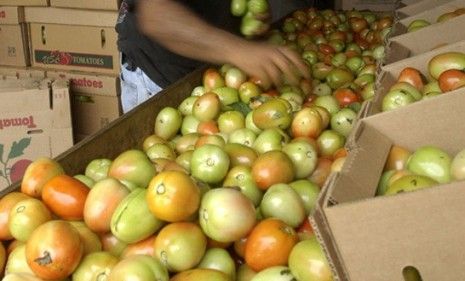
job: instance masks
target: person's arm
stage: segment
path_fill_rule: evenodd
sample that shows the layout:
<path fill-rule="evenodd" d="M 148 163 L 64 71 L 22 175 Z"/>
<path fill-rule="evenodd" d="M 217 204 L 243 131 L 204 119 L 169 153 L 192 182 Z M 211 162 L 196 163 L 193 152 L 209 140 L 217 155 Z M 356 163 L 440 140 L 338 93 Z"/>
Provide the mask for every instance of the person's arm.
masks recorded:
<path fill-rule="evenodd" d="M 137 15 L 139 27 L 143 34 L 175 53 L 191 58 L 216 64 L 230 63 L 240 68 L 252 76 L 259 78 L 265 85 L 274 84 L 279 86 L 282 82 L 282 75 L 286 76 L 290 82 L 297 84 L 302 76 L 309 78 L 309 72 L 308 68 L 297 53 L 287 48 L 264 43 L 252 42 L 208 24 L 183 5 L 172 0 L 139 0 L 137 6 Z"/>

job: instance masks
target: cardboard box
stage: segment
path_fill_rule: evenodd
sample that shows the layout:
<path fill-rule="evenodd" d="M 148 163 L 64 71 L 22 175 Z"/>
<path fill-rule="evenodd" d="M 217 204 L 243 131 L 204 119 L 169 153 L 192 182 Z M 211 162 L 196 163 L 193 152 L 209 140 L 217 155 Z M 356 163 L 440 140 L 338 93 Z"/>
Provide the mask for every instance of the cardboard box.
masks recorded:
<path fill-rule="evenodd" d="M 397 10 L 396 13 L 397 14 L 399 18 L 404 18 L 418 14 L 434 8 L 453 1 L 454 0 L 423 0 L 404 7 Z"/>
<path fill-rule="evenodd" d="M 13 67 L 1 66 L 0 69 L 0 80 L 3 79 L 16 79 L 33 78 L 37 78 L 42 79 L 46 77 L 46 74 L 44 70 L 40 69 L 36 69 L 28 67 Z"/>
<path fill-rule="evenodd" d="M 30 65 L 30 59 L 29 55 L 27 29 L 25 24 L 14 24 L 12 25 L 0 25 L 0 61 L 2 65 L 19 66 L 26 66 Z"/>
<path fill-rule="evenodd" d="M 93 0 L 51 0 L 51 6 L 71 8 L 87 9 L 104 10 L 119 10 L 119 6 L 121 2 L 120 0 L 101 0 L 97 1 Z"/>
<path fill-rule="evenodd" d="M 118 12 L 114 11 L 103 11 L 81 10 L 76 9 L 54 8 L 32 7 L 25 7 L 25 18 L 27 22 L 34 23 L 44 23 L 51 24 L 72 25 L 93 26 L 104 27 L 114 27 L 117 21 L 118 16 Z"/>
<path fill-rule="evenodd" d="M 66 70 L 73 70 L 89 72 L 94 72 L 117 75 L 120 73 L 119 51 L 117 47 L 117 34 L 114 27 L 98 27 L 32 23 L 29 27 L 30 34 L 32 63 L 33 67 L 39 67 Z"/>
<path fill-rule="evenodd" d="M 465 182 L 456 182 L 413 192 L 373 198 L 390 149 L 394 143 L 412 150 L 425 145 L 434 145 L 440 147 L 453 155 L 464 148 L 465 138 L 465 110 L 465 93 L 454 95 L 447 95 L 440 99 L 428 100 L 394 112 L 380 114 L 362 120 L 357 127 L 351 151 L 340 173 L 333 174 L 321 194 L 311 220 L 330 260 L 338 280 L 344 281 L 351 280 L 404 281 L 402 270 L 409 265 L 417 268 L 424 280 L 456 281 L 465 279 L 465 221 L 462 216 L 465 211 Z"/>
<path fill-rule="evenodd" d="M 461 52 L 465 53 L 465 41 L 461 41 L 456 43 L 442 47 L 426 53 L 413 57 L 405 59 L 389 65 L 383 66 L 381 73 L 377 76 L 376 95 L 371 102 L 368 102 L 363 105 L 364 108 L 362 112 L 367 115 L 361 117 L 363 117 L 379 113 L 380 113 L 382 108 L 382 103 L 390 88 L 395 84 L 400 73 L 407 66 L 418 69 L 424 76 L 430 80 L 428 69 L 428 62 L 435 56 L 442 53 L 452 51 Z M 452 95 L 458 92 L 465 91 L 465 89 L 458 89 L 448 93 L 445 95 Z M 432 99 L 441 99 L 444 95 L 436 97 Z M 417 101 L 420 103 L 424 101 Z"/>
<path fill-rule="evenodd" d="M 49 4 L 49 0 L 0 0 L 0 5 L 11 6 L 48 6 Z"/>
<path fill-rule="evenodd" d="M 401 0 L 400 2 L 401 4 L 406 6 L 415 4 L 421 2 L 426 1 L 428 0 Z"/>
<path fill-rule="evenodd" d="M 24 21 L 24 8 L 22 7 L 8 6 L 0 6 L 0 24 L 16 24 L 23 23 Z"/>
<path fill-rule="evenodd" d="M 122 112 L 120 97 L 120 84 L 119 77 L 113 76 L 104 76 L 96 74 L 72 72 L 64 72 L 48 71 L 46 77 L 64 79 L 70 81 L 70 87 L 72 98 L 72 108 L 74 133 L 82 135 L 90 135 L 105 127 L 111 122 L 121 116 Z"/>
<path fill-rule="evenodd" d="M 462 31 L 465 26 L 465 15 L 452 19 L 443 23 L 424 28 L 414 32 L 392 37 L 390 39 L 386 48 L 386 56 L 384 60 L 384 64 L 390 64 L 400 60 L 427 52 L 439 47 L 457 42 L 465 39 L 465 33 Z"/>
<path fill-rule="evenodd" d="M 454 0 L 456 1 L 451 1 L 439 6 L 434 7 L 433 9 L 427 10 L 397 21 L 393 27 L 392 32 L 392 36 L 394 36 L 406 33 L 408 28 L 409 24 L 415 20 L 421 19 L 430 22 L 431 25 L 423 28 L 427 29 L 434 25 L 443 24 L 445 22 L 437 23 L 438 17 L 446 13 L 452 12 L 460 8 L 465 8 L 465 0 Z"/>
<path fill-rule="evenodd" d="M 383 11 L 393 12 L 398 6 L 399 2 L 395 0 L 335 0 L 335 8 L 338 10 L 362 10 Z"/>
<path fill-rule="evenodd" d="M 23 164 L 42 156 L 55 157 L 73 145 L 69 93 L 68 83 L 62 80 L 52 83 L 46 80 L 38 79 L 9 79 L 0 81 L 0 96 L 3 100 L 0 104 L 0 146 L 2 166 L 0 176 L 0 190 L 5 188 L 11 184 L 12 180 L 20 179 L 25 167 L 14 166 L 19 162 Z"/>
<path fill-rule="evenodd" d="M 203 67 L 189 74 L 184 78 L 174 83 L 144 103 L 112 122 L 103 130 L 101 130 L 77 144 L 64 153 L 57 157 L 56 159 L 63 167 L 68 174 L 76 174 L 83 173 L 88 163 L 92 160 L 98 158 L 106 158 L 113 159 L 122 152 L 128 149 L 138 148 L 142 148 L 142 144 L 145 138 L 153 133 L 155 118 L 162 108 L 168 106 L 177 107 L 183 99 L 189 96 L 193 89 L 201 83 L 203 73 L 207 67 Z M 3 191 L 0 191 L 0 197 L 19 188 L 19 184 L 15 184 Z"/>

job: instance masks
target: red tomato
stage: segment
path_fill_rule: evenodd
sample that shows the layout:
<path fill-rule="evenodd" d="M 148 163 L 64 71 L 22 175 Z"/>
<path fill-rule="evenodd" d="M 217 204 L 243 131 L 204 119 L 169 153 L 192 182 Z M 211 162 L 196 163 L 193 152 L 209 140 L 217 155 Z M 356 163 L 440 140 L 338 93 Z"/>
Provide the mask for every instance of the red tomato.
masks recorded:
<path fill-rule="evenodd" d="M 67 220 L 83 220 L 83 212 L 86 199 L 90 189 L 80 181 L 67 175 L 60 175 L 53 178 L 45 184 L 42 193 L 42 198 L 47 207 L 54 213 L 60 217 Z"/>
<path fill-rule="evenodd" d="M 333 94 L 339 103 L 341 107 L 346 107 L 355 102 L 359 102 L 359 98 L 355 92 L 350 89 L 345 88 L 341 88 L 336 90 L 335 91 Z"/>

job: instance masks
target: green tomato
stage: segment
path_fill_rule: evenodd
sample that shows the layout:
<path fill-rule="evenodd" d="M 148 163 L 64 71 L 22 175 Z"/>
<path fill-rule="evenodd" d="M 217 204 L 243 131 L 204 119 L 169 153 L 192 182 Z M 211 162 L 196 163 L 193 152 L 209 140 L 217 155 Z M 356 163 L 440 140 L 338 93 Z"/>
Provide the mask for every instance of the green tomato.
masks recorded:
<path fill-rule="evenodd" d="M 338 112 L 333 115 L 331 119 L 331 128 L 335 131 L 346 137 L 349 135 L 352 130 L 354 125 L 355 125 L 357 117 L 357 113 L 351 109 L 349 108 L 343 108 Z"/>
<path fill-rule="evenodd" d="M 243 194 L 253 202 L 254 206 L 258 206 L 262 200 L 263 194 L 262 190 L 258 188 L 253 178 L 251 171 L 251 167 L 242 165 L 240 165 L 232 168 L 228 173 L 223 183 L 223 187 L 239 188 Z"/>
<path fill-rule="evenodd" d="M 293 188 L 295 190 L 302 200 L 304 204 L 305 212 L 306 216 L 309 216 L 313 210 L 315 208 L 320 190 L 319 186 L 309 180 L 305 179 L 301 179 L 303 180 L 298 180 L 290 183 L 289 186 Z"/>
<path fill-rule="evenodd" d="M 221 87 L 213 90 L 214 93 L 217 94 L 223 107 L 230 105 L 234 103 L 239 102 L 239 93 L 237 89 L 230 87 Z"/>
<path fill-rule="evenodd" d="M 178 107 L 179 112 L 184 116 L 191 115 L 192 115 L 193 111 L 193 107 L 198 98 L 197 96 L 190 96 L 183 100 L 179 106 Z"/>
<path fill-rule="evenodd" d="M 396 170 L 390 170 L 383 172 L 383 173 L 378 184 L 376 195 L 379 196 L 385 195 L 386 192 L 389 186 L 389 182 L 392 176 L 395 174 Z"/>
<path fill-rule="evenodd" d="M 178 132 L 181 127 L 182 123 L 182 114 L 178 109 L 170 107 L 164 107 L 158 114 L 155 121 L 154 131 L 156 135 L 166 140 L 169 140 L 175 136 Z"/>
<path fill-rule="evenodd" d="M 146 189 L 142 189 L 138 188 L 133 191 L 118 204 L 118 206 L 112 216 L 111 223 L 111 231 L 116 238 L 128 244 L 138 242 L 150 236 L 162 227 L 164 223 L 160 220 L 153 216 L 148 206 L 146 199 Z"/>
<path fill-rule="evenodd" d="M 333 130 L 324 130 L 320 135 L 317 140 L 317 143 L 319 150 L 321 156 L 331 156 L 339 149 L 345 146 L 345 137 L 339 133 Z"/>
<path fill-rule="evenodd" d="M 109 170 L 109 169 L 112 163 L 113 162 L 109 159 L 101 158 L 103 159 L 95 159 L 90 162 L 86 167 L 85 172 L 85 176 L 90 177 L 93 181 L 97 182 L 103 179 L 107 178 Z"/>
<path fill-rule="evenodd" d="M 90 281 L 105 280 L 109 277 L 110 273 L 115 266 L 118 262 L 118 258 L 107 252 L 94 252 L 84 257 L 72 276 L 72 281 Z"/>
<path fill-rule="evenodd" d="M 298 179 L 307 178 L 312 174 L 315 169 L 317 164 L 318 158 L 317 152 L 313 145 L 303 139 L 298 141 L 294 141 L 283 146 L 282 151 L 288 155 L 294 165 L 295 171 L 295 177 Z"/>
<path fill-rule="evenodd" d="M 256 274 L 251 280 L 252 281 L 292 281 L 296 280 L 296 279 L 289 268 L 285 266 L 274 266 L 265 269 Z M 308 280 L 306 279 L 300 279 L 303 280 Z"/>
<path fill-rule="evenodd" d="M 326 109 L 332 115 L 336 113 L 340 110 L 340 106 L 339 103 L 336 98 L 332 95 L 323 95 L 325 96 L 320 96 L 316 98 L 314 104 L 318 106 L 320 106 Z"/>
<path fill-rule="evenodd" d="M 391 195 L 400 193 L 413 191 L 425 188 L 431 187 L 438 184 L 436 181 L 428 177 L 420 175 L 407 175 L 398 179 L 391 184 L 386 191 L 384 195 Z"/>
<path fill-rule="evenodd" d="M 169 281 L 169 275 L 167 269 L 155 258 L 150 256 L 144 255 L 134 255 L 136 256 L 131 256 L 122 260 L 117 264 L 112 269 L 108 280 L 115 281 L 125 281 L 129 280 L 146 281 Z"/>
<path fill-rule="evenodd" d="M 76 175 L 73 177 L 77 179 L 81 182 L 84 183 L 87 187 L 92 188 L 94 186 L 95 182 L 93 179 L 87 176 L 80 174 Z"/>
<path fill-rule="evenodd" d="M 253 145 L 253 147 L 258 153 L 262 154 L 269 151 L 274 150 L 281 150 L 283 145 L 289 142 L 289 136 L 285 132 L 281 130 L 276 128 L 267 129 L 258 135 Z"/>
<path fill-rule="evenodd" d="M 404 107 L 414 102 L 415 102 L 415 98 L 410 94 L 407 92 L 403 90 L 392 90 L 394 91 L 389 91 L 385 97 L 383 98 L 382 107 L 382 111 L 389 111 L 394 110 L 398 108 Z"/>
<path fill-rule="evenodd" d="M 230 280 L 236 280 L 235 275 L 236 277 L 236 269 L 235 262 L 227 250 L 220 248 L 212 248 L 208 249 L 197 267 L 199 268 L 212 269 L 217 270 L 224 273 L 229 276 Z"/>
<path fill-rule="evenodd" d="M 304 240 L 296 244 L 292 250 L 289 257 L 289 268 L 297 280 L 320 281 L 334 281 L 332 274 L 331 269 L 323 251 L 315 236 L 310 239 Z"/>
<path fill-rule="evenodd" d="M 233 131 L 229 136 L 228 142 L 231 143 L 236 143 L 245 145 L 249 147 L 252 147 L 257 137 L 253 130 L 247 128 L 244 128 Z"/>
<path fill-rule="evenodd" d="M 183 118 L 183 119 L 181 127 L 181 133 L 182 135 L 186 135 L 192 133 L 196 133 L 197 131 L 198 126 L 200 122 L 194 115 L 188 115 Z"/>
<path fill-rule="evenodd" d="M 260 205 L 260 209 L 264 217 L 267 218 L 275 217 L 283 221 L 288 225 L 294 228 L 298 227 L 305 220 L 305 207 L 303 202 L 298 193 L 291 187 L 287 184 L 274 184 L 265 193 Z"/>
<path fill-rule="evenodd" d="M 410 157 L 407 163 L 407 169 L 415 174 L 422 175 L 430 178 L 442 184 L 451 182 L 451 166 L 452 160 L 448 154 L 444 151 L 436 147 L 430 146 L 425 146 L 416 150 Z"/>
<path fill-rule="evenodd" d="M 232 14 L 235 16 L 242 16 L 246 13 L 247 9 L 247 0 L 232 0 L 231 3 L 230 9 Z"/>
<path fill-rule="evenodd" d="M 196 178 L 204 182 L 211 184 L 215 184 L 221 182 L 225 177 L 229 169 L 230 161 L 228 154 L 221 148 L 215 145 L 210 144 L 206 144 L 193 151 L 191 162 L 191 167 L 192 175 Z"/>

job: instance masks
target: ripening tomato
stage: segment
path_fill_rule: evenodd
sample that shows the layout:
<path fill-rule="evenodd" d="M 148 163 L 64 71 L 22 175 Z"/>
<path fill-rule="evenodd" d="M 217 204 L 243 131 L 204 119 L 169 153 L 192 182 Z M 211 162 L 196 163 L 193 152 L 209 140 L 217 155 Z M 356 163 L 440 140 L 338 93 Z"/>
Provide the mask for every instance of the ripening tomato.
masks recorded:
<path fill-rule="evenodd" d="M 21 201 L 14 205 L 9 215 L 8 224 L 9 230 L 12 236 L 19 241 L 26 242 L 35 229 L 44 223 L 52 219 L 52 214 L 42 201 L 38 199 L 34 198 L 29 198 Z"/>
<path fill-rule="evenodd" d="M 406 169 L 406 165 L 409 158 L 412 153 L 405 148 L 395 145 L 391 148 L 384 168 L 384 171 L 393 170 L 402 170 Z"/>
<path fill-rule="evenodd" d="M 196 119 L 200 121 L 200 122 L 205 121 L 213 120 L 217 118 L 221 111 L 221 102 L 217 94 L 211 92 L 207 92 L 196 100 L 193 107 L 193 115 Z"/>
<path fill-rule="evenodd" d="M 221 74 L 215 69 L 213 68 L 209 68 L 204 72 L 203 77 L 203 85 L 206 91 L 208 91 L 225 86 L 225 81 Z"/>
<path fill-rule="evenodd" d="M 213 135 L 218 133 L 219 131 L 218 125 L 216 121 L 214 120 L 208 120 L 206 121 L 201 121 L 198 126 L 197 128 L 197 132 L 200 134 L 205 135 Z"/>
<path fill-rule="evenodd" d="M 40 198 L 42 193 L 43 186 L 50 180 L 55 176 L 64 174 L 64 170 L 59 163 L 51 159 L 47 158 L 39 158 L 29 165 L 25 172 L 21 185 L 21 192 L 33 197 Z"/>
<path fill-rule="evenodd" d="M 0 201 L 0 240 L 7 240 L 14 239 L 10 232 L 8 225 L 9 221 L 9 216 L 10 212 L 14 205 L 23 200 L 30 198 L 29 196 L 23 193 L 17 192 L 11 192 L 3 197 Z"/>
<path fill-rule="evenodd" d="M 152 179 L 148 186 L 146 198 L 150 211 L 159 219 L 170 222 L 177 222 L 186 220 L 197 212 L 200 204 L 200 190 L 192 178 L 185 173 L 177 171 L 165 171 L 160 173 Z"/>
<path fill-rule="evenodd" d="M 70 221 L 69 223 L 78 231 L 80 239 L 83 245 L 83 256 L 85 256 L 91 253 L 96 252 L 102 251 L 102 244 L 98 235 L 88 228 L 86 224 L 84 222 L 80 221 Z"/>
<path fill-rule="evenodd" d="M 289 255 L 293 247 L 298 241 L 298 236 L 294 229 L 278 219 L 270 218 L 262 221 L 255 226 L 248 238 L 245 250 L 245 261 L 253 270 L 258 271 L 274 266 L 283 265 L 287 265 Z"/>
<path fill-rule="evenodd" d="M 121 255 L 122 260 L 123 259 L 134 255 L 145 255 L 154 256 L 154 245 L 156 237 L 156 235 L 153 235 L 141 241 L 131 244 L 128 245 L 124 250 Z"/>
<path fill-rule="evenodd" d="M 406 82 L 412 85 L 417 89 L 420 91 L 423 89 L 424 85 L 424 79 L 420 71 L 414 68 L 410 67 L 405 67 L 400 73 L 398 77 L 398 82 Z"/>
<path fill-rule="evenodd" d="M 63 279 L 70 275 L 77 267 L 81 260 L 83 253 L 83 245 L 80 239 L 78 231 L 69 223 L 65 221 L 54 220 L 46 223 L 38 227 L 32 234 L 26 245 L 26 256 L 27 262 L 31 269 L 38 277 L 49 280 Z"/>
<path fill-rule="evenodd" d="M 83 218 L 84 207 L 87 196 L 89 192 L 89 188 L 84 184 L 78 180 L 67 175 L 60 175 L 53 178 L 44 185 L 42 193 L 42 198 L 44 202 L 51 211 L 60 217 L 66 220 L 82 220 Z"/>
<path fill-rule="evenodd" d="M 317 166 L 313 173 L 309 178 L 309 180 L 313 182 L 319 186 L 320 188 L 323 187 L 323 186 L 331 172 L 332 161 L 329 159 L 324 157 L 320 157 L 317 162 Z"/>
<path fill-rule="evenodd" d="M 465 72 L 458 70 L 454 69 L 450 69 L 445 71 L 440 75 L 438 79 L 439 85 L 440 88 L 443 93 L 455 90 L 464 86 L 465 86 Z"/>
<path fill-rule="evenodd" d="M 130 192 L 122 183 L 113 178 L 107 178 L 96 183 L 88 195 L 85 202 L 83 213 L 85 222 L 91 230 L 100 233 L 104 233 L 110 231 L 111 218 L 118 205 Z"/>
<path fill-rule="evenodd" d="M 359 101 L 359 97 L 358 96 L 353 90 L 346 88 L 341 88 L 336 90 L 333 94 L 339 103 L 341 108 L 349 106 L 351 104 Z"/>
<path fill-rule="evenodd" d="M 283 151 L 277 150 L 272 150 L 260 155 L 255 161 L 252 166 L 252 176 L 256 183 L 259 188 L 265 190 L 274 184 L 281 183 L 287 183 L 291 182 L 294 178 L 294 165 L 290 159 Z"/>
<path fill-rule="evenodd" d="M 77 268 L 73 273 L 72 278 L 73 281 L 79 281 L 108 280 L 108 275 L 109 277 L 111 271 L 118 262 L 119 259 L 107 252 L 95 252 L 84 257 L 81 262 Z"/>

